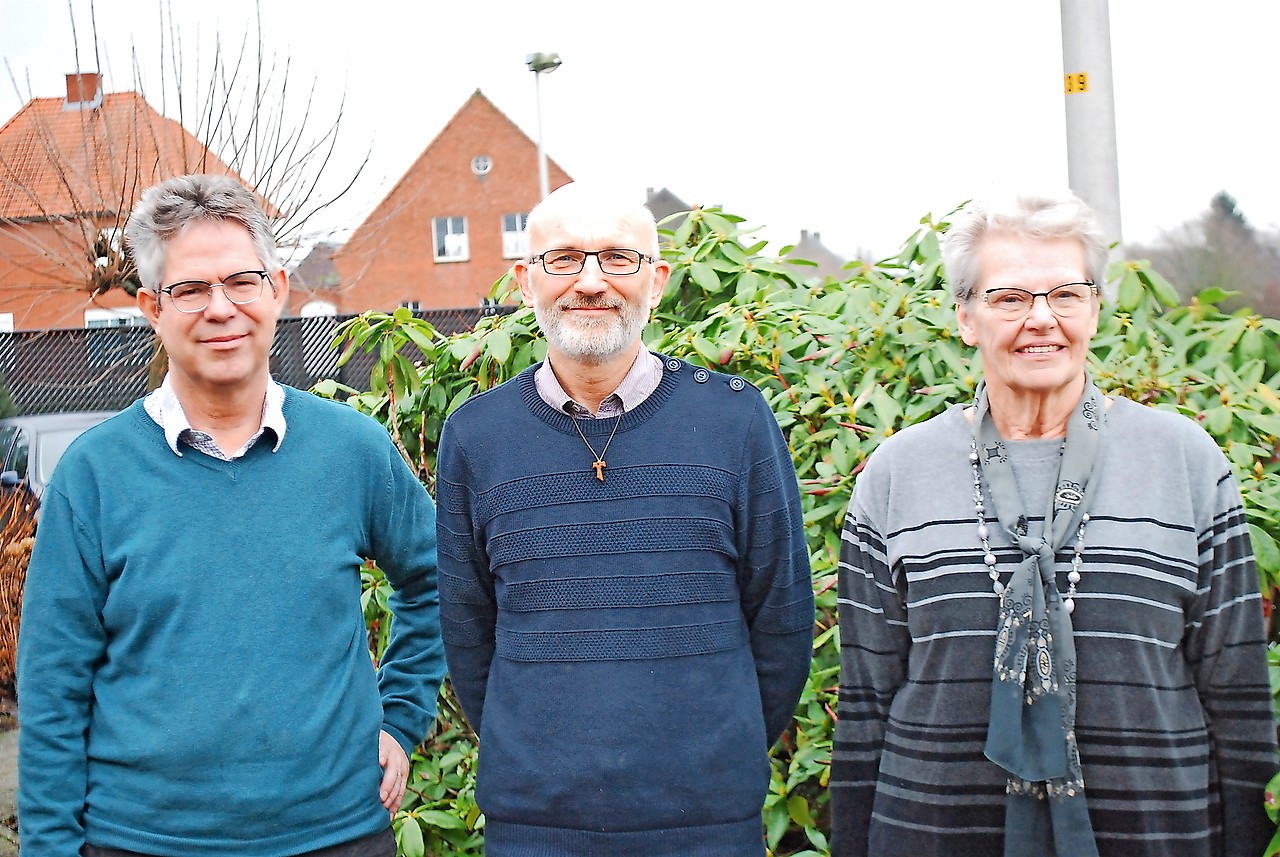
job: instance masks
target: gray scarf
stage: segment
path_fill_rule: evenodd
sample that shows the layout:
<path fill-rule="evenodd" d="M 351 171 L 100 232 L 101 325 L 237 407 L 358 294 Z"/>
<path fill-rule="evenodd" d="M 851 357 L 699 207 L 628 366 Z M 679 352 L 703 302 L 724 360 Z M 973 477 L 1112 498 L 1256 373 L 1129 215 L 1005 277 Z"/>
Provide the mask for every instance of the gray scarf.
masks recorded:
<path fill-rule="evenodd" d="M 1085 800 L 1083 778 L 1075 734 L 1076 662 L 1072 625 L 1055 580 L 1055 556 L 1077 533 L 1089 501 L 1088 488 L 1096 469 L 1105 413 L 1103 395 L 1086 375 L 1084 394 L 1069 420 L 1057 481 L 1040 538 L 1026 535 L 1027 515 L 1008 456 L 990 413 L 985 379 L 975 393 L 974 437 L 983 474 L 1000 523 L 1024 554 L 1000 596 L 989 728 L 984 754 L 1008 773 L 1004 857 L 1094 857 L 1098 854 Z"/>

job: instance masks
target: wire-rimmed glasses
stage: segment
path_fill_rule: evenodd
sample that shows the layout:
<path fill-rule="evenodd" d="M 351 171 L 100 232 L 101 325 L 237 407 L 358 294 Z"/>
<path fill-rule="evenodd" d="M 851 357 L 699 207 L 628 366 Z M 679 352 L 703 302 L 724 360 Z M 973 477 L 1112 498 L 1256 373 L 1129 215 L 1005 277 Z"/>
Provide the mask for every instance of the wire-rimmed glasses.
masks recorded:
<path fill-rule="evenodd" d="M 1085 281 L 1059 285 L 1045 292 L 1032 292 L 1024 289 L 1011 287 L 990 289 L 981 294 L 981 298 L 994 311 L 1010 319 L 1020 319 L 1030 313 L 1036 298 L 1044 297 L 1051 312 L 1060 317 L 1069 317 L 1081 314 L 1091 307 L 1093 299 L 1098 293 L 1098 288 L 1094 282 Z"/>
<path fill-rule="evenodd" d="M 159 289 L 163 293 L 168 295 L 174 307 L 180 312 L 191 313 L 201 312 L 209 306 L 214 288 L 222 288 L 227 299 L 235 305 L 244 305 L 256 301 L 261 295 L 263 287 L 270 279 L 270 272 L 263 270 L 252 270 L 231 274 L 218 283 L 195 280 L 184 281 Z"/>

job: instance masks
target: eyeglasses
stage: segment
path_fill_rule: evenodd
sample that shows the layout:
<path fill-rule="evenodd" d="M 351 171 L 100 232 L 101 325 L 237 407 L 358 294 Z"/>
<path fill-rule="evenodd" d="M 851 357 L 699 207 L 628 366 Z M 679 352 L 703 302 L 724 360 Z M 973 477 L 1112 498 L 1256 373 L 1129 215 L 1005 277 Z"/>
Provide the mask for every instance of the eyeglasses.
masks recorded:
<path fill-rule="evenodd" d="M 214 288 L 222 288 L 225 296 L 232 303 L 238 305 L 250 304 L 258 299 L 261 295 L 264 284 L 270 280 L 270 271 L 244 271 L 227 276 L 219 284 L 196 280 L 184 281 L 159 289 L 159 292 L 167 294 L 175 308 L 180 312 L 191 313 L 201 312 L 209 306 Z"/>
<path fill-rule="evenodd" d="M 1051 312 L 1058 317 L 1069 317 L 1081 314 L 1091 307 L 1093 298 L 1098 294 L 1098 287 L 1093 282 L 1078 282 L 1059 285 L 1046 292 L 1032 292 L 1018 288 L 1000 288 L 988 290 L 981 295 L 982 299 L 994 311 L 1010 319 L 1019 319 L 1029 314 L 1037 297 L 1044 297 Z"/>
<path fill-rule="evenodd" d="M 632 275 L 638 272 L 642 262 L 655 262 L 654 257 L 643 254 L 637 250 L 617 248 L 594 251 L 561 248 L 550 250 L 531 258 L 531 262 L 541 262 L 544 271 L 549 274 L 563 276 L 576 275 L 583 270 L 588 257 L 594 256 L 603 274 L 618 276 Z"/>

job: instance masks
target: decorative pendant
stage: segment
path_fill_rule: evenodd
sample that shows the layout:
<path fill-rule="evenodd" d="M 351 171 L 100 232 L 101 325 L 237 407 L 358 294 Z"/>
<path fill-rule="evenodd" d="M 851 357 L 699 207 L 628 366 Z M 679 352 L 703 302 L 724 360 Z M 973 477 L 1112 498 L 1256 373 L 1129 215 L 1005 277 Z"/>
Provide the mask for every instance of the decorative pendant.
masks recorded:
<path fill-rule="evenodd" d="M 620 424 L 622 414 L 619 414 L 602 450 L 598 454 L 586 437 L 578 423 L 577 418 L 572 418 L 573 424 L 580 437 L 592 454 L 594 459 L 591 466 L 598 481 L 605 482 L 605 476 L 606 462 L 604 457 Z"/>
<path fill-rule="evenodd" d="M 992 589 L 995 594 L 1003 596 L 1006 586 L 1000 579 L 1000 573 L 997 567 L 997 559 L 989 543 L 990 531 L 986 522 L 979 454 L 976 442 L 971 440 L 971 450 L 969 458 L 973 475 L 973 497 L 978 536 L 983 550 L 983 560 L 992 583 Z M 1071 569 L 1067 576 L 1069 585 L 1068 590 L 1062 597 L 1062 607 L 1069 615 L 1074 612 L 1077 586 L 1081 579 L 1080 569 L 1084 548 L 1085 527 L 1091 518 L 1086 512 L 1081 518 L 1077 533 L 1071 564 Z M 1078 504 L 1079 500 L 1071 497 L 1071 503 Z"/>

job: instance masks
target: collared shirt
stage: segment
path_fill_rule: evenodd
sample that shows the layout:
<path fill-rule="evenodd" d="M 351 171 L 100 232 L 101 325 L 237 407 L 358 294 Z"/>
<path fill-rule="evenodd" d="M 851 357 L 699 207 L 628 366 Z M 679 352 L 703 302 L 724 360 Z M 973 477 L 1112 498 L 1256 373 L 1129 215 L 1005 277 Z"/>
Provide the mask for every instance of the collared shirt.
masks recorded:
<path fill-rule="evenodd" d="M 223 461 L 231 461 L 242 457 L 269 429 L 276 437 L 273 452 L 278 450 L 284 439 L 286 426 L 282 408 L 285 396 L 283 387 L 272 379 L 268 381 L 259 430 L 234 454 L 229 455 L 221 449 L 210 434 L 192 428 L 167 374 L 161 386 L 145 397 L 143 404 L 147 413 L 163 430 L 167 443 L 175 454 L 182 457 L 179 442 L 184 442 L 196 450 Z"/>
<path fill-rule="evenodd" d="M 600 419 L 618 416 L 638 406 L 656 390 L 662 380 L 663 366 L 661 359 L 647 349 L 642 347 L 627 374 L 614 391 L 601 402 L 597 411 L 593 413 L 585 406 L 571 399 L 551 369 L 549 356 L 534 374 L 535 387 L 539 395 L 547 404 L 576 418 L 587 419 Z"/>

